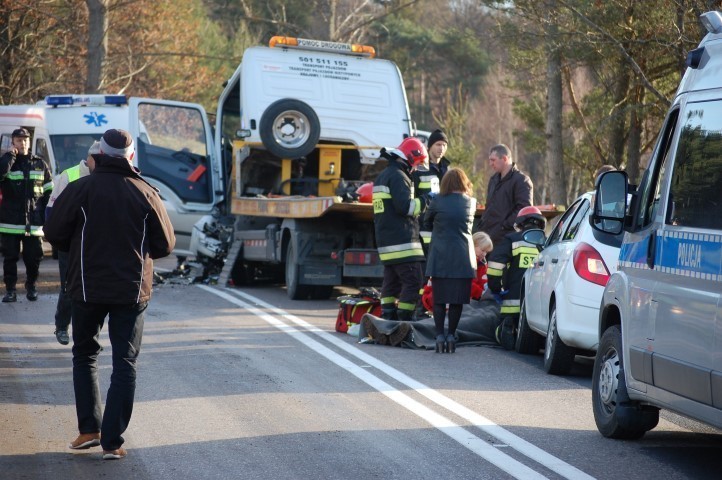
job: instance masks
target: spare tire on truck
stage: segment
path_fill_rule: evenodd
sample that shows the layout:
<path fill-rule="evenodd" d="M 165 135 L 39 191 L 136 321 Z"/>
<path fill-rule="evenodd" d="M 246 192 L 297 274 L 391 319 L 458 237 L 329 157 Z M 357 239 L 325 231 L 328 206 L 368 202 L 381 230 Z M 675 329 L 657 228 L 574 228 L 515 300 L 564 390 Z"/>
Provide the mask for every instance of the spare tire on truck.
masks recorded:
<path fill-rule="evenodd" d="M 293 99 L 282 99 L 272 103 L 261 116 L 260 125 L 260 137 L 265 148 L 270 152 L 280 158 L 289 158 L 293 159 L 305 156 L 312 152 L 318 143 L 320 136 L 320 124 L 317 114 L 309 105 L 301 101 Z"/>

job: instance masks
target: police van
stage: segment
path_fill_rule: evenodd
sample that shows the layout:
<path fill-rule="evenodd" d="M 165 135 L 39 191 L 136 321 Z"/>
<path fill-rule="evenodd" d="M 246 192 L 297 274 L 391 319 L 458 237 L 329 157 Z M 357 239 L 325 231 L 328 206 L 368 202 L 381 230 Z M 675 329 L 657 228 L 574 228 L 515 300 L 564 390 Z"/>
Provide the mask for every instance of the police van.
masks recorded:
<path fill-rule="evenodd" d="M 679 86 L 647 168 L 639 185 L 630 187 L 625 173 L 617 171 L 603 174 L 598 185 L 592 222 L 594 228 L 611 233 L 625 232 L 619 259 L 619 268 L 606 285 L 600 310 L 600 344 L 596 355 L 593 378 L 593 411 L 598 430 L 605 436 L 615 438 L 638 438 L 657 425 L 661 407 L 722 429 L 722 75 L 722 12 L 707 12 L 700 17 L 708 32 L 700 45 L 687 56 L 687 70 Z"/>
<path fill-rule="evenodd" d="M 136 155 L 134 161 L 146 179 L 159 189 L 174 227 L 177 241 L 175 254 L 181 256 L 190 255 L 189 247 L 192 228 L 201 216 L 209 214 L 222 197 L 221 176 L 215 171 L 219 168 L 212 151 L 212 132 L 204 109 L 198 104 L 114 95 L 51 95 L 34 105 L 14 105 L 0 106 L 0 155 L 11 149 L 11 131 L 22 126 L 31 132 L 31 152 L 44 158 L 55 175 L 85 159 L 89 148 L 109 127 L 128 130 L 136 140 Z"/>

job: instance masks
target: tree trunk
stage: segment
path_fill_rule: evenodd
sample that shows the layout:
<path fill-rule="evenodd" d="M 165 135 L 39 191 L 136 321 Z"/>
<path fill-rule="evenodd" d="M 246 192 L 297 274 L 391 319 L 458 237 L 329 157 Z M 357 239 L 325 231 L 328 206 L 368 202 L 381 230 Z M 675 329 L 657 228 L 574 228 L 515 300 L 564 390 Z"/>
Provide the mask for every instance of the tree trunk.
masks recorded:
<path fill-rule="evenodd" d="M 610 161 L 615 166 L 620 166 L 624 164 L 624 154 L 627 126 L 627 117 L 626 112 L 629 105 L 630 72 L 624 59 L 620 59 L 617 70 L 618 74 L 614 94 L 614 107 L 611 113 L 612 130 L 610 136 Z"/>
<path fill-rule="evenodd" d="M 566 190 L 566 176 L 563 159 L 562 126 L 562 70 L 561 53 L 557 43 L 558 28 L 555 19 L 551 17 L 557 13 L 557 0 L 548 0 L 547 3 L 550 20 L 546 26 L 547 82 L 546 146 L 546 177 L 549 193 L 549 200 L 553 203 L 561 205 L 567 205 Z"/>
<path fill-rule="evenodd" d="M 103 78 L 106 54 L 107 54 L 107 38 L 106 34 L 108 27 L 108 18 L 107 14 L 108 0 L 86 0 L 86 4 L 89 12 L 89 23 L 87 49 L 87 73 L 85 87 L 85 93 L 91 94 L 101 92 L 103 85 Z"/>
<path fill-rule="evenodd" d="M 634 100 L 633 98 L 634 107 L 631 112 L 629 137 L 627 149 L 627 160 L 626 171 L 632 184 L 637 184 L 640 172 L 641 152 L 642 120 L 639 110 L 642 106 L 644 98 L 644 88 L 640 85 L 634 86 Z"/>

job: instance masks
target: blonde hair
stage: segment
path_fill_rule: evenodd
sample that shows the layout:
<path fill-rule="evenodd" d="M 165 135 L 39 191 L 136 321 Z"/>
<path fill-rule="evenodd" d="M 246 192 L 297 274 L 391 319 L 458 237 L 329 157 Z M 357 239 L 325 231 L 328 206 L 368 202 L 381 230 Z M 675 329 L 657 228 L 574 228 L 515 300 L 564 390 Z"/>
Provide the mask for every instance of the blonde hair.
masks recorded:
<path fill-rule="evenodd" d="M 470 196 L 473 192 L 473 185 L 465 173 L 461 168 L 455 167 L 448 170 L 441 180 L 439 195 L 446 195 L 455 192 L 460 192 Z"/>
<path fill-rule="evenodd" d="M 489 235 L 482 231 L 477 231 L 472 236 L 474 246 L 479 248 L 487 252 L 491 252 L 493 249 L 493 243 Z"/>

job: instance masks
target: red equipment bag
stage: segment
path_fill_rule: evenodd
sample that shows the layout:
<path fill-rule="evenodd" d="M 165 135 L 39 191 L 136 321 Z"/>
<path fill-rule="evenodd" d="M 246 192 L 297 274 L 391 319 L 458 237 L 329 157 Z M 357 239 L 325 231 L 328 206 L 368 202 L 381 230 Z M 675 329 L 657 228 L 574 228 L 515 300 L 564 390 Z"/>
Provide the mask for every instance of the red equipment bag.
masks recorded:
<path fill-rule="evenodd" d="M 352 324 L 359 324 L 363 316 L 367 313 L 377 316 L 381 315 L 380 293 L 374 289 L 369 289 L 363 288 L 359 294 L 342 296 L 338 297 L 339 307 L 335 328 L 336 332 L 346 333 Z"/>

